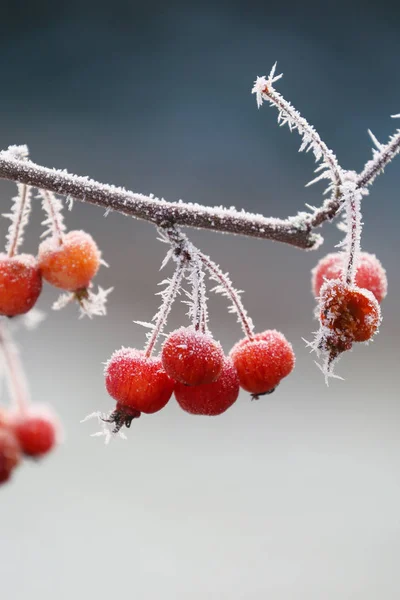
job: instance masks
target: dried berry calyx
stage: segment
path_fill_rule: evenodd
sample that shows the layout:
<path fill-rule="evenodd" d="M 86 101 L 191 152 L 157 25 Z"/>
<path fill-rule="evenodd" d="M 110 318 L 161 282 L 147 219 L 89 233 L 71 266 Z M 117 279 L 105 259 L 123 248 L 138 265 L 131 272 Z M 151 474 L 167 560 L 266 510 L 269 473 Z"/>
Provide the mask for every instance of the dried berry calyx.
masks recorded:
<path fill-rule="evenodd" d="M 117 434 L 122 427 L 130 428 L 133 419 L 137 419 L 141 416 L 141 412 L 137 410 L 124 405 L 118 403 L 115 410 L 106 418 L 101 419 L 106 423 L 111 423 L 115 425 L 114 430 L 113 428 L 112 433 Z"/>
<path fill-rule="evenodd" d="M 268 330 L 264 332 L 254 335 L 252 339 L 246 338 L 239 341 L 232 349 L 230 354 L 238 374 L 241 387 L 256 397 L 273 391 L 283 378 L 290 374 L 295 364 L 295 356 L 292 347 L 283 334 L 275 330 Z"/>
<path fill-rule="evenodd" d="M 198 331 L 191 327 L 186 328 L 182 327 L 169 335 L 163 345 L 161 356 L 164 369 L 170 377 L 181 383 L 191 386 L 207 384 L 211 383 L 217 380 L 222 370 L 224 362 L 224 355 L 221 345 L 212 338 L 209 334 Z"/>
<path fill-rule="evenodd" d="M 42 276 L 36 260 L 34 256 L 27 254 L 22 254 L 11 257 L 3 253 L 0 256 L 0 315 L 11 317 L 26 313 L 34 306 L 42 290 Z"/>
<path fill-rule="evenodd" d="M 232 361 L 229 357 L 226 357 L 219 377 L 216 381 L 208 384 L 193 386 L 188 386 L 182 383 L 177 382 L 174 389 L 176 399 L 180 406 L 187 412 L 192 414 L 213 416 L 220 415 L 233 405 L 237 399 L 239 394 L 239 381 L 237 373 Z"/>

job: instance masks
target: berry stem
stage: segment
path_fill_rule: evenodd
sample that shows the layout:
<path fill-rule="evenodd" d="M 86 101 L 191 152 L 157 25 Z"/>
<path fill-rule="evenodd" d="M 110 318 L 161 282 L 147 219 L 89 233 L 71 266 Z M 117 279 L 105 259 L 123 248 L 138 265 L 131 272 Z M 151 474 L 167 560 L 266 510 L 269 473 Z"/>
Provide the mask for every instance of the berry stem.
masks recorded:
<path fill-rule="evenodd" d="M 237 314 L 245 334 L 250 340 L 254 340 L 254 326 L 251 319 L 248 316 L 239 294 L 232 285 L 229 279 L 220 269 L 217 264 L 212 261 L 209 257 L 198 251 L 197 255 L 215 279 L 219 281 L 224 291 L 225 295 L 231 299 L 234 309 Z"/>
<path fill-rule="evenodd" d="M 52 192 L 44 189 L 39 189 L 39 193 L 43 201 L 43 208 L 49 217 L 43 224 L 50 224 L 50 230 L 57 239 L 59 244 L 62 245 L 65 228 L 63 221 L 61 202 L 56 198 Z"/>
<path fill-rule="evenodd" d="M 7 383 L 10 395 L 16 408 L 21 414 L 26 413 L 30 403 L 27 381 L 25 375 L 18 351 L 12 339 L 10 332 L 5 323 L 5 319 L 0 319 L 0 349 L 3 355 L 6 374 Z"/>
<path fill-rule="evenodd" d="M 206 291 L 202 263 L 198 256 L 197 251 L 194 250 L 192 258 L 192 270 L 191 274 L 192 284 L 192 295 L 194 303 L 192 311 L 193 317 L 193 326 L 196 331 L 201 331 L 201 333 L 206 333 L 208 317 Z"/>
<path fill-rule="evenodd" d="M 15 212 L 13 215 L 13 221 L 10 227 L 8 236 L 7 253 L 11 259 L 17 253 L 18 247 L 22 240 L 24 227 L 26 224 L 29 216 L 30 208 L 30 187 L 24 184 L 18 184 L 18 195 L 15 207 Z"/>
<path fill-rule="evenodd" d="M 174 274 L 168 286 L 162 295 L 163 297 L 163 301 L 157 314 L 156 323 L 150 338 L 144 350 L 146 358 L 150 357 L 153 351 L 158 338 L 162 332 L 166 324 L 168 316 L 174 301 L 179 290 L 186 265 L 185 257 L 181 255 Z"/>
<path fill-rule="evenodd" d="M 350 173 L 346 174 L 347 180 L 343 185 L 343 195 L 345 200 L 346 220 L 347 233 L 344 242 L 346 257 L 342 278 L 347 285 L 354 286 L 355 284 L 356 269 L 358 256 L 361 250 L 360 243 L 362 227 L 360 206 L 361 202 L 362 191 L 358 190 L 356 186 L 355 173 Z"/>

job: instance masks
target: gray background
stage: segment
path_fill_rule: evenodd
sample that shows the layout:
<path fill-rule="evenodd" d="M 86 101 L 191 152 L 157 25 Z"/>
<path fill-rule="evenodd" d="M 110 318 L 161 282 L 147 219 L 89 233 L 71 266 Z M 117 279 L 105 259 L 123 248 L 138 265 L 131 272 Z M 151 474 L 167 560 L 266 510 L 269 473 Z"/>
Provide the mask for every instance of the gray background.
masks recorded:
<path fill-rule="evenodd" d="M 390 293 L 383 305 L 384 319 L 379 336 L 370 347 L 360 346 L 342 359 L 337 371 L 347 379 L 326 386 L 301 338 L 310 338 L 315 327 L 309 270 L 341 237 L 335 226 L 324 227 L 325 247 L 312 254 L 281 245 L 196 231 L 191 237 L 232 275 L 259 330 L 276 326 L 294 343 L 298 367 L 273 396 L 251 403 L 244 393 L 233 408 L 220 418 L 195 418 L 181 411 L 172 400 L 165 410 L 132 425 L 127 442 L 118 441 L 109 447 L 88 435 L 97 429 L 96 422 L 79 425 L 80 419 L 96 409 L 107 411 L 113 406 L 104 389 L 101 363 L 121 344 L 141 347 L 145 332 L 131 321 L 150 320 L 158 304 L 158 269 L 165 249 L 150 225 L 113 214 L 104 219 L 99 209 L 78 204 L 66 217 L 69 228 L 85 228 L 96 238 L 111 269 L 102 268 L 96 282 L 105 287 L 114 285 L 107 318 L 78 321 L 76 306 L 55 314 L 48 310 L 58 293 L 46 286 L 39 305 L 50 314 L 38 331 L 18 335 L 34 400 L 53 404 L 63 420 L 67 442 L 41 464 L 26 464 L 0 493 L 0 594 L 6 600 L 131 597 L 140 599 L 307 600 L 396 600 L 400 594 L 400 463 L 398 381 L 399 298 L 398 239 L 400 164 L 399 158 L 377 182 L 363 206 L 364 222 L 363 248 L 379 255 L 388 271 Z M 307 3 L 229 2 L 143 3 L 123 1 L 11 2 L 1 1 L 0 46 L 1 78 L 0 113 L 1 146 L 28 142 L 34 160 L 168 199 L 231 205 L 282 217 L 321 201 L 321 187 L 303 188 L 312 175 L 312 157 L 297 154 L 299 139 L 276 126 L 276 113 L 266 107 L 258 112 L 250 89 L 256 76 L 268 72 L 275 59 L 286 75 L 278 87 L 314 124 L 345 167 L 359 169 L 370 156 L 369 127 L 384 141 L 396 125 L 388 116 L 399 111 L 399 3 Z M 221 297 L 211 302 L 211 326 L 227 352 L 241 334 Z M 37 204 L 24 249 L 36 252 L 41 216 Z M 7 211 L 14 186 L 1 182 L 2 212 Z M 170 327 L 185 323 L 184 307 L 175 306 Z M 7 224 L 0 223 L 3 240 Z"/>

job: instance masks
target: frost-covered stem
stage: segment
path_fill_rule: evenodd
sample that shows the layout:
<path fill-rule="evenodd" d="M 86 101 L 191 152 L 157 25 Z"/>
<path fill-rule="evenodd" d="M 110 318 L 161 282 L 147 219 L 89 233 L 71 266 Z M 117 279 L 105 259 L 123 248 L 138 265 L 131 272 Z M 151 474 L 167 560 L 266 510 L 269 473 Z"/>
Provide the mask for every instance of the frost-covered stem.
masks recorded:
<path fill-rule="evenodd" d="M 400 130 L 398 130 L 391 138 L 388 144 L 382 146 L 379 152 L 375 152 L 374 158 L 367 162 L 363 170 L 358 177 L 357 184 L 359 188 L 363 188 L 371 184 L 374 180 L 400 151 Z"/>
<path fill-rule="evenodd" d="M 174 300 L 179 290 L 186 265 L 186 261 L 183 255 L 178 262 L 177 267 L 168 287 L 165 291 L 162 304 L 159 311 L 156 323 L 150 338 L 144 350 L 146 358 L 150 357 L 153 351 L 159 336 L 162 332 L 165 325 Z"/>
<path fill-rule="evenodd" d="M 254 336 L 254 325 L 247 315 L 240 297 L 229 281 L 225 276 L 216 263 L 215 263 L 207 256 L 200 252 L 198 252 L 198 256 L 205 266 L 220 283 L 229 298 L 230 298 L 242 325 L 243 331 L 250 340 L 253 340 Z"/>
<path fill-rule="evenodd" d="M 347 212 L 348 234 L 348 242 L 346 262 L 344 275 L 346 284 L 351 285 L 355 285 L 356 265 L 357 256 L 360 250 L 361 221 L 360 208 L 360 199 L 357 192 L 348 199 L 346 208 Z"/>
<path fill-rule="evenodd" d="M 4 317 L 0 321 L 0 348 L 3 355 L 6 374 L 7 383 L 9 390 L 10 396 L 17 410 L 21 413 L 27 412 L 30 402 L 28 388 L 26 379 L 22 364 L 20 360 L 18 351 L 14 344 L 9 331 L 5 323 Z"/>
<path fill-rule="evenodd" d="M 159 226 L 168 221 L 171 225 L 184 226 L 283 242 L 304 249 L 318 248 L 322 241 L 321 236 L 312 232 L 309 223 L 299 216 L 291 217 L 286 219 L 268 218 L 261 215 L 219 207 L 209 207 L 198 204 L 178 202 L 170 202 L 94 181 L 86 177 L 68 174 L 65 170 L 52 169 L 37 165 L 29 161 L 18 160 L 10 152 L 4 151 L 0 153 L 0 178 L 15 181 L 92 204 L 130 216 L 148 221 Z"/>
<path fill-rule="evenodd" d="M 192 278 L 194 306 L 193 309 L 193 324 L 196 331 L 200 330 L 202 333 L 206 333 L 207 325 L 207 302 L 202 263 L 199 259 L 199 255 L 196 249 L 192 258 L 193 264 Z"/>
<path fill-rule="evenodd" d="M 263 92 L 264 97 L 269 99 L 288 120 L 296 123 L 298 129 L 301 134 L 310 138 L 312 145 L 319 148 L 321 155 L 326 163 L 329 167 L 332 176 L 332 180 L 335 186 L 336 195 L 339 195 L 339 187 L 341 183 L 341 170 L 337 160 L 333 153 L 322 140 L 316 130 L 299 114 L 297 110 L 272 88 L 266 86 Z"/>
<path fill-rule="evenodd" d="M 51 192 L 47 190 L 43 189 L 39 189 L 39 193 L 43 200 L 46 205 L 46 211 L 48 214 L 51 221 L 52 227 L 53 232 L 58 241 L 59 245 L 63 245 L 63 240 L 64 228 L 62 216 L 59 210 L 55 205 L 54 199 Z"/>
<path fill-rule="evenodd" d="M 22 237 L 22 232 L 24 225 L 24 216 L 26 212 L 26 206 L 29 196 L 30 188 L 25 184 L 18 184 L 18 189 L 20 200 L 18 211 L 12 232 L 12 236 L 9 240 L 8 247 L 8 253 L 7 253 L 10 258 L 14 256 L 17 252 L 19 243 Z"/>

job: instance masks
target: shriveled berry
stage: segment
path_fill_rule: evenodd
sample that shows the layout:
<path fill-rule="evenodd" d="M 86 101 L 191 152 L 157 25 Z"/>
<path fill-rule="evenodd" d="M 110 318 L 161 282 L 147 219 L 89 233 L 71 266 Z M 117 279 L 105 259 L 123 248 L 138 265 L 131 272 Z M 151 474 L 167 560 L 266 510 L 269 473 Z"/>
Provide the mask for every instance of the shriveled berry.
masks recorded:
<path fill-rule="evenodd" d="M 283 378 L 290 374 L 294 367 L 295 357 L 292 347 L 283 334 L 275 330 L 269 330 L 255 335 L 252 340 L 245 338 L 241 340 L 232 348 L 230 355 L 237 371 L 241 387 L 250 393 L 255 397 L 273 391 Z"/>
<path fill-rule="evenodd" d="M 358 256 L 355 279 L 355 283 L 357 287 L 366 289 L 373 293 L 379 303 L 385 298 L 387 291 L 387 279 L 386 272 L 378 258 L 374 255 L 366 252 L 361 252 Z M 312 271 L 312 290 L 315 297 L 319 296 L 320 290 L 325 280 L 329 280 L 340 279 L 342 271 L 344 267 L 345 257 L 344 253 L 339 252 L 337 253 L 330 253 L 321 259 Z"/>
<path fill-rule="evenodd" d="M 152 413 L 159 411 L 166 405 L 172 394 L 175 383 L 166 373 L 159 357 L 146 357 L 143 352 L 132 348 L 121 348 L 112 355 L 106 366 L 105 373 L 105 382 L 108 393 L 117 401 L 119 406 L 139 412 Z"/>
<path fill-rule="evenodd" d="M 178 381 L 175 386 L 175 396 L 180 406 L 186 411 L 192 414 L 213 416 L 218 415 L 226 411 L 236 400 L 239 394 L 239 381 L 237 373 L 232 361 L 228 356 L 224 360 L 222 369 L 218 379 L 212 383 L 194 386 L 188 386 Z"/>
<path fill-rule="evenodd" d="M 16 418 L 13 424 L 13 430 L 18 440 L 23 453 L 28 456 L 37 458 L 41 457 L 51 451 L 55 447 L 57 436 L 57 427 L 50 417 L 39 415 L 23 415 Z"/>
<path fill-rule="evenodd" d="M 0 427 L 0 484 L 7 482 L 10 478 L 13 470 L 19 463 L 21 459 L 21 453 L 18 441 L 12 430 L 5 427 Z"/>
<path fill-rule="evenodd" d="M 381 318 L 379 305 L 374 295 L 368 290 L 348 285 L 339 280 L 325 282 L 320 291 L 320 317 L 321 325 L 327 329 L 334 340 L 336 335 L 339 342 L 345 345 L 354 342 L 363 342 L 371 339 L 378 329 Z"/>
<path fill-rule="evenodd" d="M 164 368 L 170 377 L 186 385 L 193 386 L 207 384 L 217 380 L 221 372 L 224 361 L 224 354 L 220 344 L 213 339 L 209 334 L 202 333 L 191 328 L 185 328 L 183 327 L 171 333 L 165 341 L 162 350 L 161 357 Z"/>
<path fill-rule="evenodd" d="M 9 257 L 3 253 L 0 256 L 0 315 L 11 317 L 28 312 L 35 304 L 40 294 L 42 287 L 42 277 L 36 260 L 34 256 L 26 254 L 22 254 Z"/>
<path fill-rule="evenodd" d="M 96 274 L 100 266 L 101 254 L 93 238 L 87 233 L 83 231 L 71 231 L 63 236 L 62 243 L 55 237 L 51 237 L 43 241 L 39 247 L 38 259 L 40 268 L 44 279 L 54 286 L 67 291 L 76 291 L 80 289 L 88 287 L 92 279 Z"/>

